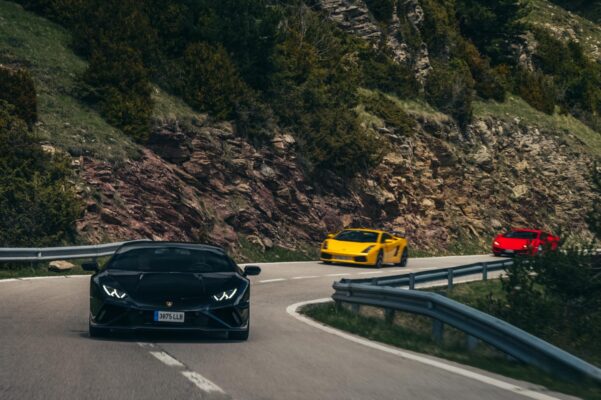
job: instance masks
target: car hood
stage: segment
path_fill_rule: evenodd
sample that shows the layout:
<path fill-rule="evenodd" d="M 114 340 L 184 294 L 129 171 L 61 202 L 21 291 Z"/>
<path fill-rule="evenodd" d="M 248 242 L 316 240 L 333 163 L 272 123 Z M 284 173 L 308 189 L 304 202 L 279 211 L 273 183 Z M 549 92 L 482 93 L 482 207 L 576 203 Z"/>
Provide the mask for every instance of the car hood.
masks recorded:
<path fill-rule="evenodd" d="M 206 303 L 211 301 L 211 296 L 229 290 L 241 287 L 245 281 L 235 273 L 200 273 L 178 272 L 160 272 L 118 271 L 107 271 L 100 283 L 103 284 L 116 286 L 127 293 L 130 299 L 139 303 L 155 305 L 161 305 L 171 301 L 175 307 Z"/>
<path fill-rule="evenodd" d="M 348 241 L 340 241 L 332 239 L 328 239 L 328 251 L 336 252 L 341 253 L 351 253 L 353 254 L 360 253 L 368 247 L 378 244 L 376 243 L 350 242 Z"/>
<path fill-rule="evenodd" d="M 499 247 L 504 249 L 513 250 L 524 250 L 524 245 L 529 246 L 532 241 L 532 239 L 508 238 L 501 236 L 498 237 L 494 240 L 499 243 Z"/>

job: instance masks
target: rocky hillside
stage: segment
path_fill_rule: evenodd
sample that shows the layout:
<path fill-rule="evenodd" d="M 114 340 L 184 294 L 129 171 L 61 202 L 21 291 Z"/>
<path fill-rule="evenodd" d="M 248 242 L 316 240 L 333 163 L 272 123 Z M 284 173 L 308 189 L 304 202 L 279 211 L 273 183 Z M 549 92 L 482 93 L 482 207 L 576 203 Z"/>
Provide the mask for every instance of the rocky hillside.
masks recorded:
<path fill-rule="evenodd" d="M 457 243 L 486 244 L 493 233 L 511 226 L 540 226 L 551 230 L 587 235 L 585 216 L 595 199 L 588 179 L 594 161 L 601 155 L 601 135 L 573 116 L 539 112 L 516 95 L 509 95 L 504 102 L 475 99 L 471 122 L 461 127 L 456 119 L 427 104 L 422 98 L 404 98 L 374 89 L 358 88 L 360 101 L 352 106 L 362 129 L 383 143 L 383 151 L 376 165 L 349 178 L 324 171 L 325 186 L 306 171 L 305 140 L 280 123 L 272 126 L 270 139 L 260 142 L 240 132 L 240 125 L 191 108 L 179 99 L 153 86 L 154 107 L 145 143 L 134 143 L 117 128 L 106 123 L 102 114 L 84 104 L 76 90 L 78 72 L 87 64 L 70 50 L 69 33 L 57 25 L 35 15 L 10 2 L 0 1 L 0 62 L 29 68 L 38 89 L 39 119 L 34 130 L 43 139 L 47 150 L 71 156 L 77 195 L 82 201 L 81 217 L 74 225 L 81 241 L 94 243 L 144 237 L 156 239 L 206 241 L 228 247 L 239 254 L 241 241 L 250 242 L 262 250 L 278 247 L 296 250 L 317 244 L 327 233 L 351 226 L 370 226 L 405 232 L 414 248 L 432 251 L 457 250 Z M 376 49 L 384 41 L 396 63 L 410 66 L 422 88 L 432 68 L 426 41 L 417 44 L 403 40 L 407 20 L 418 32 L 427 16 L 417 0 L 399 2 L 407 19 L 401 23 L 397 16 L 385 25 L 377 20 L 362 0 L 324 0 L 310 3 L 318 14 Z M 39 55 L 37 39 L 44 32 L 46 53 L 61 54 L 62 62 Z M 373 99 L 385 102 L 388 114 L 368 106 Z M 409 119 L 408 128 L 400 128 L 390 114 Z"/>

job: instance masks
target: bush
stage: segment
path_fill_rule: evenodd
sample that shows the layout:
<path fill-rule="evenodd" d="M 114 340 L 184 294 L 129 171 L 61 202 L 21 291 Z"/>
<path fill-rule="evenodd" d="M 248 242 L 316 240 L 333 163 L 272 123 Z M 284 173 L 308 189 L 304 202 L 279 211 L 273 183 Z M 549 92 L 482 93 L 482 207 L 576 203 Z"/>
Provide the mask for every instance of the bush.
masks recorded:
<path fill-rule="evenodd" d="M 74 232 L 74 221 L 78 218 L 80 208 L 69 179 L 71 175 L 68 160 L 60 155 L 49 155 L 42 150 L 39 142 L 28 131 L 24 121 L 14 116 L 14 107 L 0 99 L 0 246 L 55 246 L 65 241 L 72 240 Z"/>
<path fill-rule="evenodd" d="M 426 97 L 429 102 L 437 107 L 441 111 L 454 117 L 460 126 L 464 128 L 471 122 L 473 110 L 472 103 L 474 96 L 474 82 L 468 67 L 465 62 L 459 59 L 454 59 L 447 65 L 440 63 L 435 64 L 433 70 L 429 76 L 426 85 Z"/>
<path fill-rule="evenodd" d="M 34 83 L 29 72 L 23 69 L 15 69 L 4 67 L 0 65 L 0 100 L 3 100 L 13 105 L 12 109 L 16 116 L 26 122 L 27 126 L 31 129 L 37 120 L 37 101 Z"/>
<path fill-rule="evenodd" d="M 516 74 L 515 79 L 515 92 L 534 108 L 547 114 L 552 115 L 555 109 L 556 94 L 556 90 L 554 82 L 552 78 L 540 72 L 531 72 L 521 68 Z"/>
<path fill-rule="evenodd" d="M 82 96 L 97 107 L 106 120 L 111 124 L 121 129 L 126 134 L 141 142 L 145 142 L 148 138 L 153 105 L 151 98 L 151 88 L 148 78 L 146 69 L 143 64 L 140 53 L 136 50 L 127 46 L 118 44 L 108 44 L 92 54 L 90 64 L 83 77 Z"/>
<path fill-rule="evenodd" d="M 588 214 L 587 219 L 590 231 L 601 241 L 601 166 L 595 165 L 592 170 L 591 177 L 594 197 L 592 207 Z"/>
<path fill-rule="evenodd" d="M 584 249 L 570 248 L 563 251 L 549 252 L 537 257 L 525 259 L 516 258 L 514 264 L 506 270 L 507 276 L 502 281 L 505 295 L 503 299 L 488 304 L 488 309 L 505 320 L 533 334 L 562 347 L 567 348 L 579 355 L 588 354 L 600 354 L 601 346 L 597 338 L 597 333 L 601 327 L 601 276 L 598 263 L 590 248 Z"/>
<path fill-rule="evenodd" d="M 394 10 L 394 6 L 395 0 L 366 0 L 366 4 L 368 8 L 376 20 L 383 22 L 389 22 L 392 18 Z"/>
<path fill-rule="evenodd" d="M 403 134 L 410 133 L 415 126 L 415 120 L 412 118 L 390 99 L 380 93 L 379 93 L 374 96 L 364 96 L 362 99 L 366 111 L 380 118 L 389 126 L 396 128 L 398 132 Z"/>

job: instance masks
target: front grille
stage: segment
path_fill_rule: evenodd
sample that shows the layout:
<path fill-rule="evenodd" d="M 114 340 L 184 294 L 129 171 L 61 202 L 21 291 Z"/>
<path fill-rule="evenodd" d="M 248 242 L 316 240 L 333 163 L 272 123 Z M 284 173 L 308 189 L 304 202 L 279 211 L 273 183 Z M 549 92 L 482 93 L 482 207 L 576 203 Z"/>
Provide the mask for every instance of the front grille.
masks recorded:
<path fill-rule="evenodd" d="M 365 256 L 358 256 L 353 259 L 357 262 L 367 262 L 367 257 Z"/>
<path fill-rule="evenodd" d="M 332 255 L 331 254 L 322 252 L 321 254 L 321 258 L 326 259 L 332 259 Z"/>

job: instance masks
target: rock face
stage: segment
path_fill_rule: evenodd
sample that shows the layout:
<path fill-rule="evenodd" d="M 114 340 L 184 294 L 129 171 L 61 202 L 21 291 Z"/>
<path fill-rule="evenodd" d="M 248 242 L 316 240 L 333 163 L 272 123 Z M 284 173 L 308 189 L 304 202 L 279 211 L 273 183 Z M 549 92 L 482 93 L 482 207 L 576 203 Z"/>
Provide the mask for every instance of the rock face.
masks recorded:
<path fill-rule="evenodd" d="M 340 28 L 371 43 L 376 48 L 383 44 L 391 53 L 395 61 L 413 66 L 417 78 L 422 84 L 431 69 L 427 47 L 424 42 L 417 51 L 412 51 L 403 39 L 403 29 L 397 11 L 400 6 L 401 15 L 406 15 L 412 30 L 419 30 L 424 19 L 424 12 L 417 0 L 407 0 L 395 2 L 391 21 L 386 24 L 380 23 L 373 18 L 364 0 L 319 0 L 315 3 L 319 9 L 323 10 L 326 16 L 336 23 Z"/>
<path fill-rule="evenodd" d="M 204 241 L 236 249 L 240 234 L 249 237 L 261 247 L 293 247 L 305 243 L 317 243 L 328 233 L 350 226 L 378 227 L 405 232 L 413 246 L 441 248 L 458 238 L 468 237 L 486 240 L 501 228 L 513 226 L 539 226 L 553 230 L 561 227 L 574 231 L 586 230 L 583 217 L 593 201 L 587 176 L 592 162 L 584 153 L 572 150 L 563 137 L 514 122 L 485 119 L 476 121 L 461 135 L 452 121 L 422 119 L 414 134 L 392 139 L 390 151 L 371 174 L 346 183 L 344 191 L 315 187 L 306 178 L 295 155 L 295 141 L 289 134 L 277 133 L 270 146 L 256 147 L 237 135 L 231 125 L 205 123 L 185 126 L 173 122 L 156 126 L 150 141 L 155 150 L 145 149 L 140 159 L 115 166 L 87 158 L 83 160 L 80 174 L 85 184 L 80 193 L 87 203 L 84 217 L 78 224 L 79 233 L 91 242 L 140 238 Z"/>

